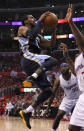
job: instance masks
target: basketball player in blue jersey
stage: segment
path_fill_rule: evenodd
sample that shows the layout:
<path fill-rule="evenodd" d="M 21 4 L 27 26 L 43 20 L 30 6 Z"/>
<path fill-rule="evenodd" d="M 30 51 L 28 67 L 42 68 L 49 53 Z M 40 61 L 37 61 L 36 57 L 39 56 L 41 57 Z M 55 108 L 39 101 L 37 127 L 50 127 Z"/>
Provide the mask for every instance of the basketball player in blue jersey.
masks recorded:
<path fill-rule="evenodd" d="M 43 38 L 40 34 L 42 28 L 43 22 L 46 16 L 51 15 L 51 13 L 49 12 L 45 12 L 47 13 L 42 14 L 38 20 L 37 25 L 35 22 L 35 18 L 31 15 L 26 15 L 24 18 L 23 23 L 24 21 L 24 26 L 19 27 L 18 32 L 18 40 L 20 44 L 20 51 L 22 55 L 21 58 L 21 64 L 22 68 L 26 73 L 26 74 L 31 77 L 27 78 L 27 81 L 32 82 L 30 81 L 35 81 L 35 82 L 37 85 L 42 91 L 42 93 L 38 96 L 37 100 L 30 105 L 27 109 L 23 110 L 20 111 L 20 114 L 23 120 L 23 121 L 29 129 L 31 128 L 29 119 L 32 111 L 34 111 L 35 106 L 36 107 L 43 102 L 49 98 L 52 94 L 51 85 L 49 81 L 48 81 L 46 76 L 45 71 L 49 69 L 55 65 L 56 65 L 57 62 L 58 61 L 50 56 L 46 55 L 40 55 L 41 48 L 39 47 L 43 46 L 45 47 L 54 46 L 54 45 L 56 41 L 56 26 L 52 31 L 52 36 L 51 41 L 48 40 Z M 31 85 L 26 85 L 29 86 Z"/>

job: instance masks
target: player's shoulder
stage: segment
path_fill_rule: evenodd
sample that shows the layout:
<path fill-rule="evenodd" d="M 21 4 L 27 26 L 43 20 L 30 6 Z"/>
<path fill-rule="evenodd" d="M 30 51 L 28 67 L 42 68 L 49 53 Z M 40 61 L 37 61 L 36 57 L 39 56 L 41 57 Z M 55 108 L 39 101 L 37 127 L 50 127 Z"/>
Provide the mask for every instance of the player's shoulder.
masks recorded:
<path fill-rule="evenodd" d="M 18 29 L 18 35 L 20 36 L 21 35 L 25 35 L 25 33 L 28 29 L 28 27 L 24 26 L 20 26 Z"/>
<path fill-rule="evenodd" d="M 22 25 L 22 26 L 19 27 L 18 30 L 27 29 L 29 28 L 27 27 Z"/>
<path fill-rule="evenodd" d="M 81 57 L 82 57 L 82 53 L 79 53 L 76 58 L 75 61 L 76 62 L 80 61 Z"/>
<path fill-rule="evenodd" d="M 77 77 L 71 72 L 71 79 L 74 79 L 72 78 L 77 79 Z"/>

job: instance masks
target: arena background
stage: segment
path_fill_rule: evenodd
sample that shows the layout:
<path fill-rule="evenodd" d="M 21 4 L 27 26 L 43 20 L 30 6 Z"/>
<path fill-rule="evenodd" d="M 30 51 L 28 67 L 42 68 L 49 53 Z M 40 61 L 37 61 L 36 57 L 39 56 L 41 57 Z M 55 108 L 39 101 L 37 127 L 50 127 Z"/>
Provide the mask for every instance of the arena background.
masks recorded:
<path fill-rule="evenodd" d="M 60 60 L 60 62 L 57 67 L 54 67 L 52 71 L 47 72 L 48 77 L 53 85 L 53 83 L 55 78 L 59 76 L 60 72 L 59 71 L 59 67 L 60 63 L 64 61 L 63 55 L 61 50 L 59 50 L 58 45 L 62 42 L 66 43 L 68 46 L 70 55 L 74 62 L 75 57 L 74 56 L 79 53 L 75 43 L 74 37 L 65 18 L 65 17 L 69 2 L 73 2 L 75 10 L 73 18 L 73 20 L 80 30 L 83 31 L 84 29 L 84 3 L 82 0 L 74 2 L 66 0 L 67 1 L 61 0 L 56 0 L 56 2 L 53 0 L 38 0 L 34 1 L 30 0 L 24 2 L 24 0 L 4 0 L 6 1 L 1 1 L 0 6 L 0 115 L 8 115 L 18 116 L 19 114 L 18 115 L 19 110 L 25 108 L 29 105 L 30 105 L 31 101 L 32 100 L 34 95 L 38 94 L 40 91 L 35 88 L 31 89 L 29 88 L 24 89 L 22 86 L 22 81 L 26 78 L 26 74 L 22 71 L 20 64 L 19 45 L 17 39 L 17 32 L 18 28 L 22 23 L 22 16 L 25 14 L 31 14 L 38 19 L 41 14 L 46 11 L 50 11 L 55 13 L 58 17 L 58 22 L 56 40 L 56 46 L 53 50 L 53 48 L 43 49 L 42 53 L 48 54 Z M 55 111 L 51 109 L 51 114 L 47 117 L 52 117 L 56 116 L 53 113 L 57 114 L 54 112 L 57 111 L 59 105 L 63 97 L 63 92 L 61 88 L 60 87 L 55 98 L 53 102 L 52 107 Z M 40 114 L 36 113 L 35 116 L 38 116 L 43 117 L 44 111 L 47 105 L 48 101 L 46 101 L 41 107 Z M 45 29 L 42 33 L 45 38 L 50 39 L 50 37 L 51 39 L 50 32 L 46 32 Z M 7 103 L 11 103 L 12 105 L 11 111 L 9 111 L 9 115 L 6 110 Z"/>

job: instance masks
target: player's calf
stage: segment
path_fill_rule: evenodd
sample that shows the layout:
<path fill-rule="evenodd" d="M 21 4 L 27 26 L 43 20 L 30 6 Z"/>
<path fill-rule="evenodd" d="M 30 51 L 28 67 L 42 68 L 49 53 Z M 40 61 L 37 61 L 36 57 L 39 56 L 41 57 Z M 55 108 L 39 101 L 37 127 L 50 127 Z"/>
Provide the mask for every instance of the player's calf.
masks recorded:
<path fill-rule="evenodd" d="M 69 129 L 68 127 L 69 131 L 80 131 L 81 127 L 72 125 L 69 125 Z"/>

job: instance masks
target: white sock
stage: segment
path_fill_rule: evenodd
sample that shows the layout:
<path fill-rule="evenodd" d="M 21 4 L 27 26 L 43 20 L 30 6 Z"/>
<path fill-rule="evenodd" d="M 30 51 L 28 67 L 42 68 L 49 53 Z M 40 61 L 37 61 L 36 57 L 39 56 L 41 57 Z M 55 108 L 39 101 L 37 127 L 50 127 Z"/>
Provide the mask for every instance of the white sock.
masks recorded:
<path fill-rule="evenodd" d="M 51 131 L 57 131 L 55 129 L 51 129 Z"/>
<path fill-rule="evenodd" d="M 26 112 L 33 112 L 34 110 L 34 108 L 30 105 L 27 109 L 26 107 Z"/>
<path fill-rule="evenodd" d="M 38 76 L 38 74 L 34 73 L 31 75 L 36 79 Z"/>

